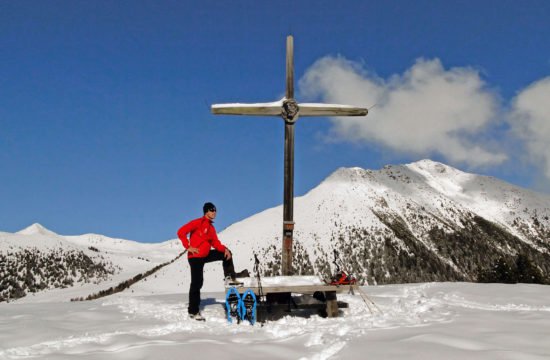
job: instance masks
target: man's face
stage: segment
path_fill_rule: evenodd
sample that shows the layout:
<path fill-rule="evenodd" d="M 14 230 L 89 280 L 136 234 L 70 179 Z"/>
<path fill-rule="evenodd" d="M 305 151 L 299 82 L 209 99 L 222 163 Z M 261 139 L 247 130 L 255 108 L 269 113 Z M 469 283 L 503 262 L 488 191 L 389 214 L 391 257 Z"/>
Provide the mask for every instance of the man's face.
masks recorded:
<path fill-rule="evenodd" d="M 211 220 L 214 220 L 215 219 L 217 214 L 216 210 L 211 210 L 207 211 L 205 215 Z"/>

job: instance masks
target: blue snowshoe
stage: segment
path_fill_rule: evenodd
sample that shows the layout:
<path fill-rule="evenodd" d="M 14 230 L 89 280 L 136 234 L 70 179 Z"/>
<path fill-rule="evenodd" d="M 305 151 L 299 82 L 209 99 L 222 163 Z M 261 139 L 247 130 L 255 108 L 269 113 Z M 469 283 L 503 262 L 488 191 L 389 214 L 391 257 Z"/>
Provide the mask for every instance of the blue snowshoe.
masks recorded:
<path fill-rule="evenodd" d="M 235 318 L 239 324 L 242 318 L 241 314 L 242 302 L 241 296 L 235 287 L 231 287 L 227 292 L 226 297 L 226 312 L 227 318 L 229 323 L 232 323 Z"/>
<path fill-rule="evenodd" d="M 251 325 L 255 324 L 257 317 L 257 309 L 256 311 L 257 304 L 256 295 L 251 289 L 247 289 L 243 294 L 241 298 L 241 317 L 243 321 L 245 320 L 249 321 Z"/>

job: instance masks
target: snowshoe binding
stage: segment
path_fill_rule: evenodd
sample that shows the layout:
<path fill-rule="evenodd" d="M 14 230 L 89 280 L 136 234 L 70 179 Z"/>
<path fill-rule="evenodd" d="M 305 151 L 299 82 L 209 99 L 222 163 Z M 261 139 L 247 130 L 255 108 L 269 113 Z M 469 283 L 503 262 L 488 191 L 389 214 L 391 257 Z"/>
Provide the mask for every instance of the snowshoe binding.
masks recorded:
<path fill-rule="evenodd" d="M 236 287 L 243 286 L 244 284 L 243 282 L 238 280 L 234 277 L 230 276 L 226 276 L 225 279 L 225 286 L 228 287 Z"/>
<path fill-rule="evenodd" d="M 241 315 L 243 321 L 249 321 L 251 325 L 255 324 L 257 317 L 256 309 L 257 305 L 256 295 L 251 289 L 247 289 L 243 294 L 241 299 Z"/>
<path fill-rule="evenodd" d="M 226 297 L 226 312 L 227 318 L 229 323 L 233 323 L 233 320 L 236 320 L 239 324 L 241 320 L 241 313 L 242 301 L 241 296 L 235 287 L 231 287 L 227 292 Z"/>

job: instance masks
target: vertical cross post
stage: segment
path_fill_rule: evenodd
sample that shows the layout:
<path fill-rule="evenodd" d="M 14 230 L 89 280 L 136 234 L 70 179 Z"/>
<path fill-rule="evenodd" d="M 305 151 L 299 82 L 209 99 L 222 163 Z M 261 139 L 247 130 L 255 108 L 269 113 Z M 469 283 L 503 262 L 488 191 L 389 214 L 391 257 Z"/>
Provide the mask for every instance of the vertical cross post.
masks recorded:
<path fill-rule="evenodd" d="M 294 227 L 293 210 L 294 188 L 294 125 L 298 115 L 291 110 L 293 104 L 297 110 L 297 105 L 294 99 L 294 81 L 293 40 L 293 36 L 288 36 L 286 44 L 286 91 L 284 105 L 287 110 L 283 112 L 283 118 L 285 122 L 284 170 L 283 234 L 281 265 L 282 269 L 282 275 L 288 276 L 293 274 L 292 262 L 293 256 L 293 235 Z"/>
<path fill-rule="evenodd" d="M 282 247 L 283 249 L 281 261 L 282 271 L 282 275 L 292 275 L 292 261 L 293 255 L 292 251 L 293 245 L 293 235 L 294 225 L 293 214 L 294 182 L 294 123 L 285 122 L 285 137 L 284 160 L 284 193 L 283 216 L 283 242 Z"/>

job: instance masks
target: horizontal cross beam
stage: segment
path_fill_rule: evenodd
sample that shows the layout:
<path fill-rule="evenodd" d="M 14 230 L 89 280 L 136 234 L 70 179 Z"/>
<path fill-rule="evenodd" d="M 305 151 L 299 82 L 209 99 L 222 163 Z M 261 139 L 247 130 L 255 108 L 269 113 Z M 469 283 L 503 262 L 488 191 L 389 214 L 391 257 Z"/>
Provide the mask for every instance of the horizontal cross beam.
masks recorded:
<path fill-rule="evenodd" d="M 212 105 L 211 110 L 213 114 L 220 115 L 240 115 L 263 116 L 283 116 L 283 104 L 286 98 L 284 98 L 278 101 L 267 103 L 238 103 L 218 104 Z M 328 116 L 366 116 L 369 109 L 347 105 L 316 103 L 298 103 L 298 113 L 300 117 L 311 117 L 315 116 L 319 117 Z"/>

